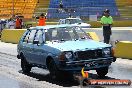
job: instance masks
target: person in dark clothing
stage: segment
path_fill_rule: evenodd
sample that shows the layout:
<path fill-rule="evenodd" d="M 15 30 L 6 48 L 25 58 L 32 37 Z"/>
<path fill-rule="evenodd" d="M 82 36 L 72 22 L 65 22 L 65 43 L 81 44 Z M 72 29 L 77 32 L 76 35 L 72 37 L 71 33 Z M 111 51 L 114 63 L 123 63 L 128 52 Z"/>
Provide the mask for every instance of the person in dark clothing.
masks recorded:
<path fill-rule="evenodd" d="M 106 9 L 103 14 L 103 15 L 101 19 L 101 23 L 103 27 L 103 30 L 104 42 L 105 43 L 109 44 L 111 33 L 112 35 L 111 28 L 113 23 L 113 19 L 110 15 L 110 10 Z"/>
<path fill-rule="evenodd" d="M 63 4 L 61 3 L 60 2 L 59 6 L 62 10 L 63 8 Z"/>
<path fill-rule="evenodd" d="M 63 1 L 60 1 L 59 6 L 58 12 L 60 13 L 64 13 L 65 11 L 64 6 L 62 2 Z"/>

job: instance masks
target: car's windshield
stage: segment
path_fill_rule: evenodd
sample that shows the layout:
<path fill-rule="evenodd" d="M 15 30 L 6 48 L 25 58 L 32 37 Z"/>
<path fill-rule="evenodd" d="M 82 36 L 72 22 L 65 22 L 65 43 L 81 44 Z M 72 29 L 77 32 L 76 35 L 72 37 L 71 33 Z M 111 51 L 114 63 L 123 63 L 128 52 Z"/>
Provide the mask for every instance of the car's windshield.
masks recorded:
<path fill-rule="evenodd" d="M 67 23 L 69 24 L 82 23 L 82 20 L 80 19 L 67 19 Z"/>
<path fill-rule="evenodd" d="M 47 39 L 45 40 L 50 41 L 56 40 L 61 41 L 76 40 L 83 39 L 90 39 L 90 37 L 79 27 L 65 27 L 61 28 L 54 28 L 46 30 L 45 35 L 46 33 L 46 37 Z"/>

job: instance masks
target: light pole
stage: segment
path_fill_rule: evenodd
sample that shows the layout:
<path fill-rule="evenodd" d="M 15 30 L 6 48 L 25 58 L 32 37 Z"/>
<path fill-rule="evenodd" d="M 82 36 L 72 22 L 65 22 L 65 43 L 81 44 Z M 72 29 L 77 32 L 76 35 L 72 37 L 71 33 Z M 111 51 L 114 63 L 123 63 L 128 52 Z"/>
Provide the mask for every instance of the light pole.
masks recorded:
<path fill-rule="evenodd" d="M 12 0 L 12 17 L 14 17 L 14 0 Z"/>

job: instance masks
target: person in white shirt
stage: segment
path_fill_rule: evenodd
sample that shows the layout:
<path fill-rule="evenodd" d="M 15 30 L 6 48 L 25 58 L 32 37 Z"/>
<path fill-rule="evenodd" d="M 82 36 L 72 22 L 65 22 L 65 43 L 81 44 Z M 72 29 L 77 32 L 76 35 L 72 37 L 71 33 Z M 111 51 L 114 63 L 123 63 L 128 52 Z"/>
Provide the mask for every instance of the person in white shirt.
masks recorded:
<path fill-rule="evenodd" d="M 15 29 L 15 21 L 12 19 L 10 19 L 7 24 L 9 29 Z"/>

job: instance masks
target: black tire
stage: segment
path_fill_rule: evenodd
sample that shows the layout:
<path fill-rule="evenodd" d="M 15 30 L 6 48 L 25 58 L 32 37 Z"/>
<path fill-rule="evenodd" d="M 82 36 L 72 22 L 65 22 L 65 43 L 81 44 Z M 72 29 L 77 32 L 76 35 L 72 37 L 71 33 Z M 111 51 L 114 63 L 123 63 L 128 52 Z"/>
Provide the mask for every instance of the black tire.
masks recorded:
<path fill-rule="evenodd" d="M 32 67 L 31 66 L 26 60 L 23 56 L 21 59 L 21 66 L 23 73 L 29 73 L 30 72 Z"/>
<path fill-rule="evenodd" d="M 108 72 L 108 67 L 104 67 L 102 68 L 96 69 L 96 71 L 99 77 L 104 78 L 105 76 Z"/>
<path fill-rule="evenodd" d="M 50 74 L 51 78 L 54 79 L 59 79 L 60 75 L 61 75 L 61 71 L 59 71 L 53 59 L 52 58 L 49 62 L 48 67 Z"/>

